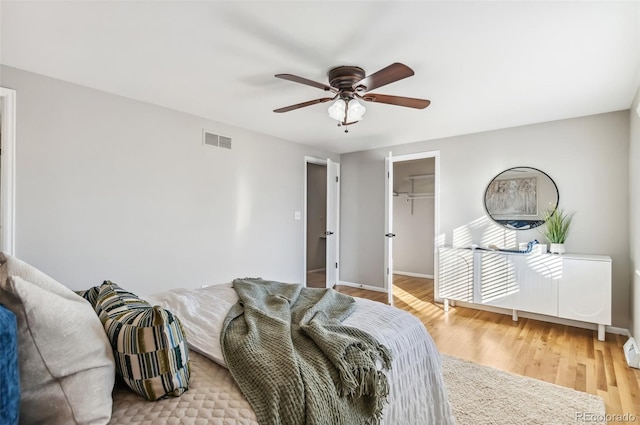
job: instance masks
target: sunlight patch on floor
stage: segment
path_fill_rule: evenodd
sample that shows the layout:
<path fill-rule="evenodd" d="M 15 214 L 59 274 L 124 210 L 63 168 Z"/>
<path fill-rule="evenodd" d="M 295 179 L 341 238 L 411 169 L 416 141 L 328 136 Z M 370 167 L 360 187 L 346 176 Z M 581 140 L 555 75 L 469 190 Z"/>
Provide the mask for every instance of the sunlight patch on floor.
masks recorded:
<path fill-rule="evenodd" d="M 433 308 L 432 303 L 424 301 L 417 297 L 405 291 L 401 288 L 397 286 L 393 286 L 393 295 L 410 306 L 422 309 L 426 309 Z"/>

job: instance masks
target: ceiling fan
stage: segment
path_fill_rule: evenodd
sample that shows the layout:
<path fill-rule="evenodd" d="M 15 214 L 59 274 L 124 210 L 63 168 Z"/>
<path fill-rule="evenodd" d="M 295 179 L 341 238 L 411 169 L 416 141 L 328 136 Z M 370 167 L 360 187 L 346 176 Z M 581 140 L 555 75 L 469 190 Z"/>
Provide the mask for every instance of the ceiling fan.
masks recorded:
<path fill-rule="evenodd" d="M 357 99 L 369 102 L 375 102 L 419 109 L 423 109 L 430 105 L 430 100 L 380 94 L 368 93 L 372 90 L 414 75 L 414 70 L 401 63 L 394 63 L 368 76 L 362 68 L 355 66 L 341 66 L 333 68 L 328 72 L 329 85 L 324 84 L 291 74 L 276 74 L 275 77 L 315 87 L 334 94 L 334 97 L 325 97 L 296 104 L 274 110 L 277 114 L 337 99 L 328 109 L 329 116 L 339 122 L 337 126 L 348 126 L 360 121 L 366 109 Z"/>

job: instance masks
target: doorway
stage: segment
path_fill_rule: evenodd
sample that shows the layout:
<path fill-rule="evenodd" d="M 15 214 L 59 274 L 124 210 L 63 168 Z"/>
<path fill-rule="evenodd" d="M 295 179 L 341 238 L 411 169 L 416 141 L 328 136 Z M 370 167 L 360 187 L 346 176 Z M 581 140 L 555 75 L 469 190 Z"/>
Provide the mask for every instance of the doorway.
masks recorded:
<path fill-rule="evenodd" d="M 393 273 L 421 279 L 427 284 L 432 284 L 437 272 L 436 238 L 439 226 L 438 210 L 439 200 L 439 152 L 426 152 L 394 157 L 391 152 L 385 161 L 387 178 L 385 188 L 385 285 L 388 295 L 388 302 L 393 305 Z"/>
<path fill-rule="evenodd" d="M 304 217 L 305 221 L 304 232 L 304 281 L 306 286 L 311 287 L 329 288 L 335 286 L 339 281 L 339 186 L 340 164 L 327 159 L 305 157 L 305 210 Z"/>
<path fill-rule="evenodd" d="M 306 205 L 307 217 L 306 221 L 307 225 L 306 234 L 306 282 L 308 287 L 324 288 L 326 284 L 326 246 L 327 236 L 325 233 L 327 229 L 326 217 L 327 203 L 327 168 L 325 164 L 318 164 L 307 161 L 307 196 Z"/>

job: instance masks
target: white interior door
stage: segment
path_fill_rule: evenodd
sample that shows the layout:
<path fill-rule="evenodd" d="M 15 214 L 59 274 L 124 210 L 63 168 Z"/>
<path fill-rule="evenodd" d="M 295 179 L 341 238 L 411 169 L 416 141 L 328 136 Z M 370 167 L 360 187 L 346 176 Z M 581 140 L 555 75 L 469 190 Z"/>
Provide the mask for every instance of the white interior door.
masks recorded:
<path fill-rule="evenodd" d="M 0 249 L 4 252 L 11 255 L 15 255 L 15 163 L 16 141 L 16 91 L 9 89 L 0 86 L 0 119 L 1 135 L 0 180 Z"/>
<path fill-rule="evenodd" d="M 327 159 L 327 192 L 326 233 L 326 287 L 330 288 L 337 284 L 339 277 L 339 224 L 340 168 L 340 164 Z"/>
<path fill-rule="evenodd" d="M 393 238 L 396 234 L 393 234 L 393 161 L 392 152 L 389 152 L 389 156 L 385 160 L 385 173 L 387 177 L 385 180 L 385 268 L 384 281 L 388 294 L 388 303 L 393 306 Z"/>

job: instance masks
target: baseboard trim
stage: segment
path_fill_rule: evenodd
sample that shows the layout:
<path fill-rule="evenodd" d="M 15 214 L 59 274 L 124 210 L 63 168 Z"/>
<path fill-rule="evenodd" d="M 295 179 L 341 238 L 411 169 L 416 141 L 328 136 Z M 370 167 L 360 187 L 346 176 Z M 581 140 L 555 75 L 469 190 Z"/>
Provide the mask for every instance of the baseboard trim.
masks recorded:
<path fill-rule="evenodd" d="M 629 330 L 625 328 L 610 326 L 605 326 L 605 332 L 622 335 L 631 338 L 632 336 Z"/>
<path fill-rule="evenodd" d="M 585 322 L 533 313 L 518 310 L 518 316 L 522 318 L 527 318 L 535 320 L 570 326 L 597 331 L 598 325 L 594 323 Z M 511 316 L 513 311 L 514 310 L 459 301 L 455 301 L 455 305 L 458 306 L 479 310 L 488 311 Z M 617 334 L 630 337 L 631 335 L 629 329 L 607 325 L 604 332 L 608 333 Z"/>
<path fill-rule="evenodd" d="M 399 271 L 394 270 L 392 274 L 402 275 L 412 277 L 424 278 L 433 279 L 434 277 L 433 275 L 418 273 L 411 272 Z"/>
<path fill-rule="evenodd" d="M 387 293 L 387 289 L 383 288 L 367 285 L 344 281 L 338 281 L 337 285 L 339 285 L 351 287 L 368 290 L 372 291 L 381 292 Z"/>

